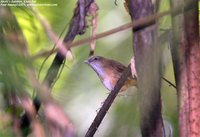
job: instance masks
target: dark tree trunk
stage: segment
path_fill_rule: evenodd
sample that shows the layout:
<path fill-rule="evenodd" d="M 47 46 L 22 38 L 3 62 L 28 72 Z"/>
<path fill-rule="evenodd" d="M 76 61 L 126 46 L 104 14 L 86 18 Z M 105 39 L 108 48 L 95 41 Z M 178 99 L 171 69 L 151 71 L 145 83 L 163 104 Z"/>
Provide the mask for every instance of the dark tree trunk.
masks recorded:
<path fill-rule="evenodd" d="M 138 76 L 138 84 L 139 104 L 141 116 L 141 131 L 143 137 L 163 137 L 163 125 L 161 111 L 161 100 L 160 96 L 161 76 L 161 58 L 160 60 L 161 51 L 160 47 L 156 43 L 156 24 L 151 25 L 147 26 L 138 30 L 133 30 L 133 36 L 134 46 L 133 46 L 135 53 L 136 65 L 136 69 Z M 129 9 L 131 17 L 133 21 L 139 19 L 143 18 L 152 14 L 154 10 L 153 5 L 150 0 L 130 0 L 128 6 L 129 4 Z"/>

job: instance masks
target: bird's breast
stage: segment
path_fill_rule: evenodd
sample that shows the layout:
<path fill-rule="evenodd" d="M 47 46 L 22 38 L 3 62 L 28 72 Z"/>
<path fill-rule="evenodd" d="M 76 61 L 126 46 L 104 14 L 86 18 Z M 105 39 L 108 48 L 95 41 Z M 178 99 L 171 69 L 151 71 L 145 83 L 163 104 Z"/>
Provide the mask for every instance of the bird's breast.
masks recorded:
<path fill-rule="evenodd" d="M 103 82 L 104 86 L 109 90 L 112 91 L 114 88 L 114 86 L 109 79 L 104 79 Z"/>

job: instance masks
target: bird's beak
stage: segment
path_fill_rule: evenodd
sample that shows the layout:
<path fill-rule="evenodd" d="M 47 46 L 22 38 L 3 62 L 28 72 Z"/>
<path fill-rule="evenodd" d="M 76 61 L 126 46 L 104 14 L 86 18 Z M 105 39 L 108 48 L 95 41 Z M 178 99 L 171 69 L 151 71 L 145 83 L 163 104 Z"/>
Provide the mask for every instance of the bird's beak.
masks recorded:
<path fill-rule="evenodd" d="M 89 64 L 88 60 L 85 60 L 84 63 Z"/>

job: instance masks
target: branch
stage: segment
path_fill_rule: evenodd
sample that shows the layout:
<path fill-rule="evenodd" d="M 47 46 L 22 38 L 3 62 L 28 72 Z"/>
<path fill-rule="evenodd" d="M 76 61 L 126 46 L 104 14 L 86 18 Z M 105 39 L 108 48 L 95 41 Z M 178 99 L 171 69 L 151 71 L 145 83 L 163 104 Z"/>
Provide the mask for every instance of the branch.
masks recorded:
<path fill-rule="evenodd" d="M 136 20 L 133 22 L 125 24 L 115 28 L 98 34 L 94 37 L 91 37 L 93 36 L 71 43 L 72 42 L 68 42 L 64 47 L 71 48 L 79 46 L 84 46 L 84 44 L 86 44 L 98 39 L 100 39 L 113 34 L 129 29 L 133 28 L 134 30 L 138 30 L 143 28 L 147 26 L 152 24 L 153 23 L 157 20 L 165 16 L 172 14 L 175 16 L 178 15 L 184 11 L 185 12 L 194 7 L 194 2 L 187 2 L 189 3 L 181 4 L 181 5 L 170 10 L 159 13 L 157 13 L 153 15 L 148 16 L 141 19 Z M 46 50 L 41 52 L 37 54 L 32 56 L 31 59 L 34 60 L 44 56 L 50 55 L 58 51 L 57 47 L 56 49 L 50 50 Z M 183 8 L 184 7 L 186 8 Z"/>
<path fill-rule="evenodd" d="M 41 122 L 37 119 L 36 114 L 36 110 L 33 104 L 31 99 L 27 97 L 21 97 L 20 100 L 21 105 L 23 109 L 27 115 L 29 119 L 31 124 L 31 128 L 34 136 L 41 137 L 45 137 L 44 127 L 42 126 Z M 23 136 L 25 134 L 24 132 Z"/>
<path fill-rule="evenodd" d="M 60 130 L 56 131 L 59 132 L 61 134 L 66 136 L 67 137 L 74 137 L 75 135 L 74 128 L 69 118 L 65 113 L 63 109 L 57 104 L 55 103 L 50 95 L 50 91 L 49 87 L 45 84 L 40 84 L 36 77 L 34 70 L 30 68 L 27 69 L 27 74 L 29 78 L 29 81 L 32 87 L 35 88 L 40 98 L 43 102 L 44 103 L 44 107 L 43 108 L 45 117 L 48 123 L 49 122 L 50 122 Z M 48 125 L 48 127 L 50 126 L 52 125 Z M 52 130 L 51 132 L 53 132 Z"/>
<path fill-rule="evenodd" d="M 93 137 L 93 136 L 97 130 L 99 126 L 109 109 L 117 95 L 119 91 L 123 85 L 127 78 L 127 77 L 131 75 L 131 73 L 130 64 L 123 72 L 120 78 L 117 82 L 114 88 L 114 90 L 112 90 L 106 99 L 103 105 L 96 116 L 88 130 L 85 136 L 86 137 Z"/>

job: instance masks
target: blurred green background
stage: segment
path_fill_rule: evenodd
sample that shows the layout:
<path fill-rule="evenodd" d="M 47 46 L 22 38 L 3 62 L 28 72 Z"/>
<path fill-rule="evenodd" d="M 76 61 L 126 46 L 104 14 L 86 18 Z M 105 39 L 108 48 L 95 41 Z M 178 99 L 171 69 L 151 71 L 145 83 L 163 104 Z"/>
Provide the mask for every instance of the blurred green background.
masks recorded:
<path fill-rule="evenodd" d="M 83 63 L 88 58 L 89 52 L 89 45 L 84 46 L 78 47 L 72 49 L 74 58 L 71 62 L 67 60 L 63 70 L 59 78 L 53 88 L 52 94 L 55 99 L 64 109 L 75 125 L 78 137 L 83 137 L 93 120 L 105 99 L 108 96 L 109 92 L 101 83 L 99 79 L 93 70 Z M 128 90 L 127 92 L 121 93 L 117 97 L 94 137 L 135 137 L 140 136 L 139 113 L 137 94 L 137 89 L 133 87 Z M 12 10 L 18 21 L 29 46 L 29 51 L 33 56 L 40 51 L 43 50 L 51 49 L 54 45 L 47 36 L 43 28 L 37 18 L 28 9 L 21 7 L 11 7 Z M 101 39 L 97 41 L 97 45 L 95 51 L 95 55 L 99 55 L 117 60 L 126 65 L 127 65 L 133 55 L 132 42 L 132 31 L 129 29 Z M 67 30 L 68 25 L 73 14 L 74 8 L 76 4 L 76 0 L 64 0 L 60 1 L 48 0 L 37 0 L 37 3 L 57 3 L 59 6 L 51 7 L 36 7 L 41 14 L 45 17 L 58 36 L 63 32 L 61 39 L 63 38 Z M 99 7 L 98 16 L 98 33 L 111 29 L 123 24 L 130 22 L 130 17 L 125 9 L 122 1 L 117 1 L 118 5 L 114 5 L 114 1 L 97 1 Z M 167 133 L 171 127 L 172 128 L 174 137 L 178 136 L 177 102 L 176 95 L 177 95 L 176 90 L 167 83 L 162 80 L 162 106 L 163 118 L 167 128 Z M 168 43 L 159 46 L 163 46 L 163 76 L 173 83 L 174 83 L 174 79 L 171 58 Z M 40 73 L 40 81 L 42 81 L 53 59 L 54 55 L 51 55 L 45 63 Z M 168 29 L 170 26 L 170 17 L 164 17 L 158 23 L 160 29 Z M 38 75 L 44 58 L 36 59 L 33 64 Z M 91 30 L 90 23 L 88 23 L 89 26 L 85 34 L 76 37 L 75 41 L 87 37 L 91 35 Z M 169 5 L 168 0 L 163 0 L 160 9 L 162 11 L 169 9 Z M 161 34 L 163 31 L 159 31 Z"/>

